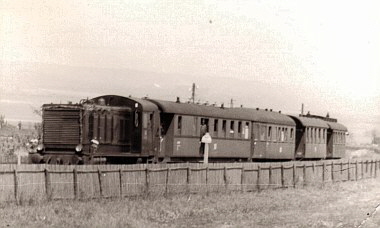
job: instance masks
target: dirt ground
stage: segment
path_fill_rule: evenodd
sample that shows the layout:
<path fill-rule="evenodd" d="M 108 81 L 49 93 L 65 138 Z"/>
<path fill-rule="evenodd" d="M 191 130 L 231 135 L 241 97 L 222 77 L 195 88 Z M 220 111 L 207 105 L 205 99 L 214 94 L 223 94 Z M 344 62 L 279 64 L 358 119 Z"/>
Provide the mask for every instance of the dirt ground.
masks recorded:
<path fill-rule="evenodd" d="M 108 199 L 84 201 L 70 201 L 38 202 L 28 201 L 18 205 L 11 203 L 0 205 L 0 227 L 195 227 L 216 227 L 220 228 L 237 227 L 349 227 L 360 227 L 365 228 L 380 227 L 380 208 L 376 209 L 380 203 L 380 178 L 375 179 L 338 183 L 323 187 L 309 187 L 297 189 L 291 189 L 269 190 L 260 192 L 236 193 L 215 193 L 207 195 L 178 195 L 158 198 L 114 199 Z"/>

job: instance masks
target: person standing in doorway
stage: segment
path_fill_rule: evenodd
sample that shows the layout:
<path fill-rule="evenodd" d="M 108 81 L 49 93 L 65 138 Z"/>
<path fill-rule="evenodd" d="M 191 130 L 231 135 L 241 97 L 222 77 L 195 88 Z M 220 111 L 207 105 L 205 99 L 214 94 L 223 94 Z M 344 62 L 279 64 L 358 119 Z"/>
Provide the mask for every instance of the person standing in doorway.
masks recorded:
<path fill-rule="evenodd" d="M 200 155 L 203 156 L 204 152 L 204 145 L 205 147 L 204 143 L 201 142 L 202 138 L 208 131 L 208 127 L 204 119 L 201 119 L 200 135 L 200 143 L 201 141 L 200 150 Z"/>

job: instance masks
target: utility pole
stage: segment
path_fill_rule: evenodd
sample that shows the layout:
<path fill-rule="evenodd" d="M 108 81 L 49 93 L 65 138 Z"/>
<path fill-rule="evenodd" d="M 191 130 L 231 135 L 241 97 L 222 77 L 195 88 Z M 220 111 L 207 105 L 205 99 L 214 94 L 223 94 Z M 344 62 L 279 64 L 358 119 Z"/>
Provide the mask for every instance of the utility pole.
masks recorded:
<path fill-rule="evenodd" d="M 195 103 L 195 92 L 196 86 L 194 82 L 192 85 L 192 96 L 191 97 L 192 103 Z"/>
<path fill-rule="evenodd" d="M 304 114 L 304 104 L 302 102 L 301 113 L 302 117 Z"/>

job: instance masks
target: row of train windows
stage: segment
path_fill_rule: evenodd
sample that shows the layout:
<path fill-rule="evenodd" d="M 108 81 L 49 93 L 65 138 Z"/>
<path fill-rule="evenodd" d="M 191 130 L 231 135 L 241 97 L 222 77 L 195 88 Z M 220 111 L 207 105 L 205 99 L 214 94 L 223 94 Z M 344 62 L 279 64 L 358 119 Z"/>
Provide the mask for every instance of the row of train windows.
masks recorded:
<path fill-rule="evenodd" d="M 246 121 L 239 121 L 218 119 L 200 118 L 196 117 L 182 116 L 177 116 L 176 133 L 178 135 L 191 135 L 195 136 L 199 134 L 201 137 L 204 133 L 209 132 L 212 136 L 217 137 L 242 138 L 247 139 L 249 136 L 250 122 Z"/>
<path fill-rule="evenodd" d="M 327 141 L 326 136 L 327 138 L 327 129 L 315 128 L 310 127 L 306 128 L 306 142 L 309 143 L 326 143 Z"/>
<path fill-rule="evenodd" d="M 260 125 L 260 140 L 263 141 L 275 141 L 282 142 L 293 141 L 294 137 L 294 128 L 284 127 L 268 126 L 264 125 Z"/>
<path fill-rule="evenodd" d="M 335 132 L 333 133 L 334 137 L 333 136 L 334 140 L 334 143 L 337 144 L 345 144 L 346 141 L 345 134 L 344 132 Z"/>

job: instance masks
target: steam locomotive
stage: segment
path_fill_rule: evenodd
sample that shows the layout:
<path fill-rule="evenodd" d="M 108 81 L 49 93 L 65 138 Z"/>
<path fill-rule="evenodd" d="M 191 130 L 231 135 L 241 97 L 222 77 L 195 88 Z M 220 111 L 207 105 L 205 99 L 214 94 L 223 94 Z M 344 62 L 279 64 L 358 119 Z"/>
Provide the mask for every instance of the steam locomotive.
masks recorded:
<path fill-rule="evenodd" d="M 217 107 L 213 105 L 198 104 L 175 101 L 168 101 L 144 98 L 137 98 L 112 95 L 106 95 L 84 100 L 77 104 L 46 104 L 42 106 L 42 138 L 36 150 L 29 154 L 32 163 L 67 164 L 89 164 L 101 158 L 108 163 L 171 162 L 199 161 L 203 159 L 204 144 L 200 140 L 206 131 L 213 139 L 209 145 L 209 158 L 211 162 L 226 161 L 282 160 L 307 159 L 322 159 L 339 158 L 344 157 L 347 128 L 332 118 L 307 114 L 298 116 L 287 115 L 267 109 L 235 108 Z"/>

